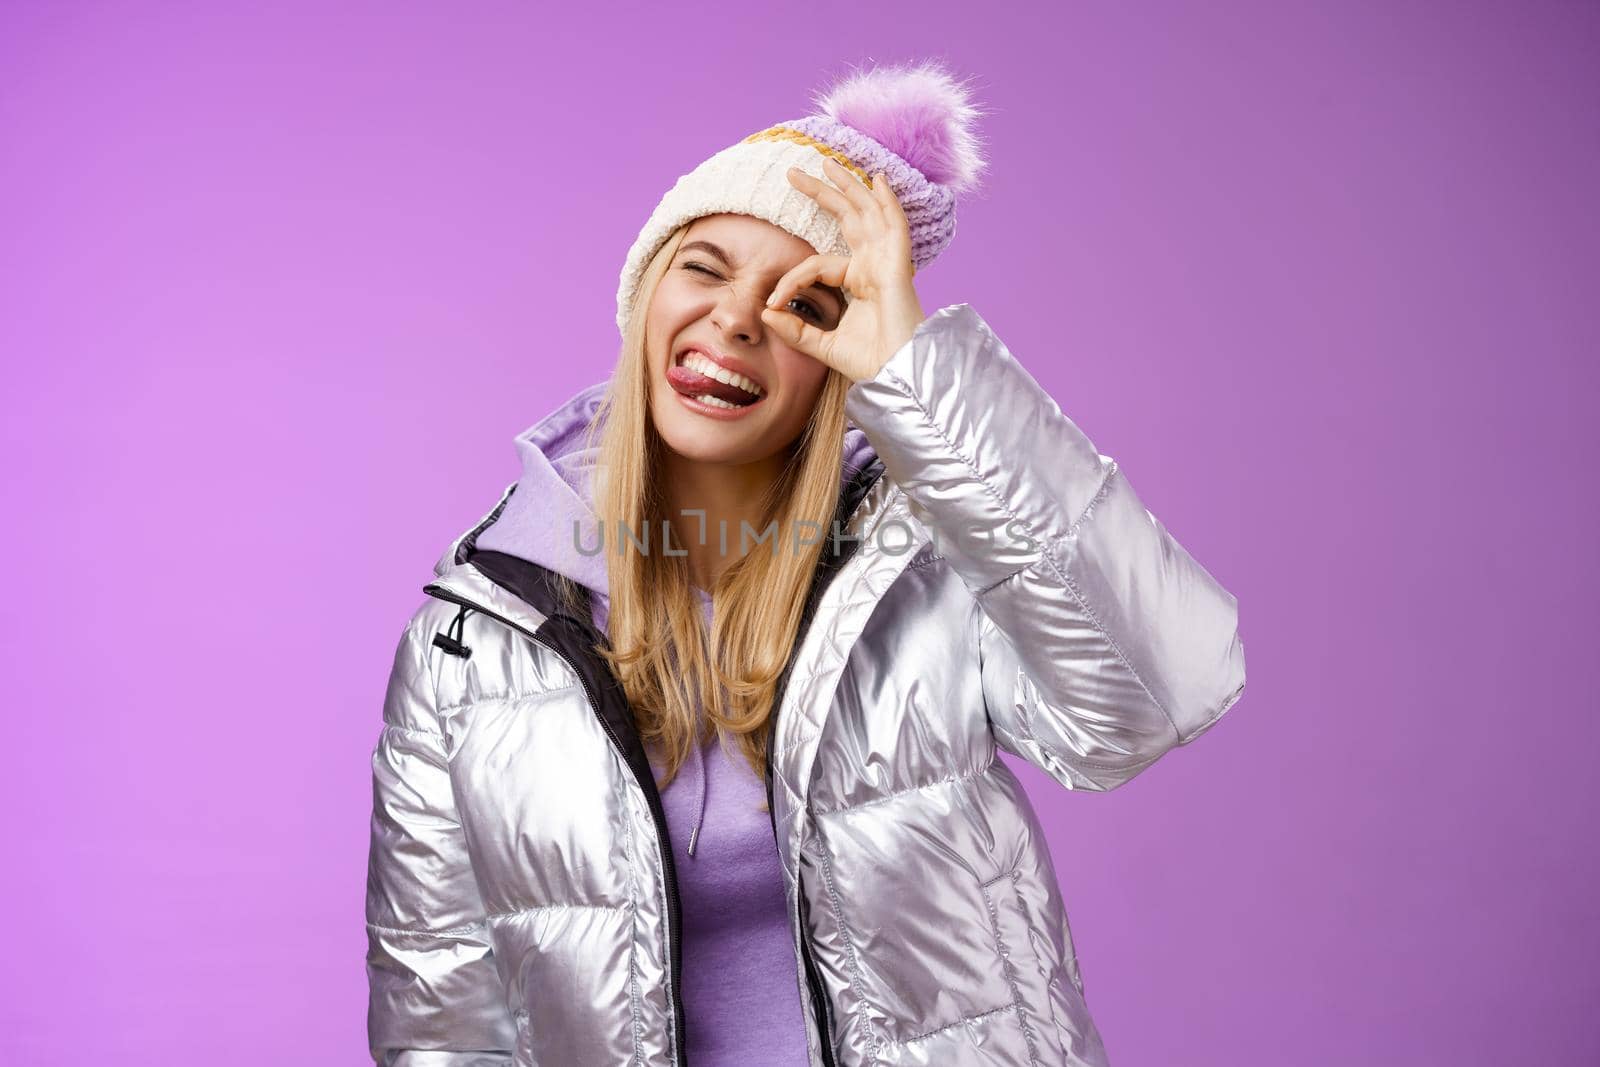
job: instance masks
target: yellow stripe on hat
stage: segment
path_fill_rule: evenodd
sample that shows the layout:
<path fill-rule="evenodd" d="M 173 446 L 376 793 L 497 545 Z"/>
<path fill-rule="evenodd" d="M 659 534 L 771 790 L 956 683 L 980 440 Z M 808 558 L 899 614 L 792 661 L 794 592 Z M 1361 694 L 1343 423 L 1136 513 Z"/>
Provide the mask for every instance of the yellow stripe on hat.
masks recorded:
<path fill-rule="evenodd" d="M 748 143 L 760 141 L 788 141 L 808 146 L 833 159 L 858 176 L 870 190 L 873 185 L 872 179 L 864 170 L 844 154 L 798 130 L 779 125 L 757 132 L 743 139 L 740 143 Z"/>

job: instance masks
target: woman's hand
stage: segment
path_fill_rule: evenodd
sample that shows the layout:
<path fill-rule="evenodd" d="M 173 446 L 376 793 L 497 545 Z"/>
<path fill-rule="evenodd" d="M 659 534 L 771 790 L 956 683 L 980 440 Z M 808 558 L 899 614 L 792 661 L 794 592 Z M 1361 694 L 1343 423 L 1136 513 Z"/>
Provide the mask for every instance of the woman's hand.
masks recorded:
<path fill-rule="evenodd" d="M 789 345 L 843 373 L 854 382 L 869 380 L 908 340 L 926 317 L 912 283 L 911 239 L 905 214 L 884 173 L 875 173 L 870 191 L 852 172 L 828 157 L 822 165 L 832 184 L 825 183 L 794 167 L 787 172 L 789 182 L 837 219 L 851 255 L 812 255 L 781 277 L 762 312 L 763 321 Z M 825 331 L 785 308 L 797 291 L 817 281 L 846 290 L 850 301 L 835 329 Z"/>

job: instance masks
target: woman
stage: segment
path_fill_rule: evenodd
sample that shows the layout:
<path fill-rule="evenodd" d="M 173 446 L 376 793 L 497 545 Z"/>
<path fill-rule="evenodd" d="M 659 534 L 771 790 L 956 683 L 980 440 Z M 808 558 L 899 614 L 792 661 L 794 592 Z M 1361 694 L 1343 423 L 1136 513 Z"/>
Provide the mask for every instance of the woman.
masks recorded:
<path fill-rule="evenodd" d="M 389 1065 L 614 1065 L 1105 1064 L 1043 832 L 999 748 L 1031 761 L 1069 789 L 1110 790 L 1211 726 L 1239 698 L 1245 681 L 1235 602 L 1144 508 L 1115 462 L 1100 454 L 965 303 L 924 315 L 912 279 L 951 240 L 956 193 L 972 188 L 981 169 L 966 91 L 934 64 L 859 72 L 821 99 L 819 112 L 751 135 L 678 180 L 631 249 L 617 298 L 623 353 L 609 382 L 589 388 L 518 438 L 524 473 L 443 555 L 397 650 L 376 751 L 367 911 L 371 1054 Z"/>

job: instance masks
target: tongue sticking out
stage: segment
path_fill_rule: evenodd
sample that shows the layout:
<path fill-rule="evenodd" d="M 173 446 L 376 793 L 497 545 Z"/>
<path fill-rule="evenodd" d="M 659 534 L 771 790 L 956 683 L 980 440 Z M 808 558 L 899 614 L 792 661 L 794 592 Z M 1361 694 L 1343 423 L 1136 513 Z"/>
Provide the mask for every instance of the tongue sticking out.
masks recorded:
<path fill-rule="evenodd" d="M 739 406 L 748 406 L 760 398 L 734 385 L 709 377 L 687 367 L 679 365 L 670 367 L 667 371 L 668 380 L 675 390 L 684 395 L 692 397 L 708 394 Z"/>

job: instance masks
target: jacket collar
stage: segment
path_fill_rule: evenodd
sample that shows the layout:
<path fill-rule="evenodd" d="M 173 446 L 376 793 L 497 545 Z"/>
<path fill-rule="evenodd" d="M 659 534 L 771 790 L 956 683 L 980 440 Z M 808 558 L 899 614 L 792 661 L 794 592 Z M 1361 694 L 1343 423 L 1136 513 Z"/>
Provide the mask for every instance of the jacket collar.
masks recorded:
<path fill-rule="evenodd" d="M 843 484 L 834 518 L 842 537 L 824 537 L 823 550 L 808 591 L 799 635 L 779 681 L 780 703 L 770 723 L 767 789 L 779 850 L 792 881 L 797 870 L 798 836 L 818 740 L 846 661 L 875 604 L 916 553 L 886 551 L 877 534 L 888 523 L 898 523 L 910 529 L 910 514 L 904 493 L 884 475 L 883 463 L 875 457 Z M 616 735 L 631 763 L 643 760 L 637 735 L 614 675 L 593 647 L 607 641 L 585 614 L 581 619 L 559 603 L 553 571 L 519 557 L 476 547 L 477 536 L 498 518 L 517 486 L 514 482 L 488 514 L 454 541 L 435 566 L 436 579 L 424 588 L 429 593 L 512 623 L 565 654 L 602 707 L 596 709 Z M 798 663 L 806 664 L 799 683 L 789 684 Z M 812 625 L 819 615 L 827 625 Z"/>
<path fill-rule="evenodd" d="M 540 628 L 549 616 L 549 601 L 530 601 L 519 596 L 512 590 L 469 562 L 479 534 L 501 516 L 517 485 L 513 482 L 502 494 L 496 505 L 472 527 L 454 540 L 434 565 L 435 580 L 423 587 L 426 593 L 502 619 L 532 634 Z"/>

